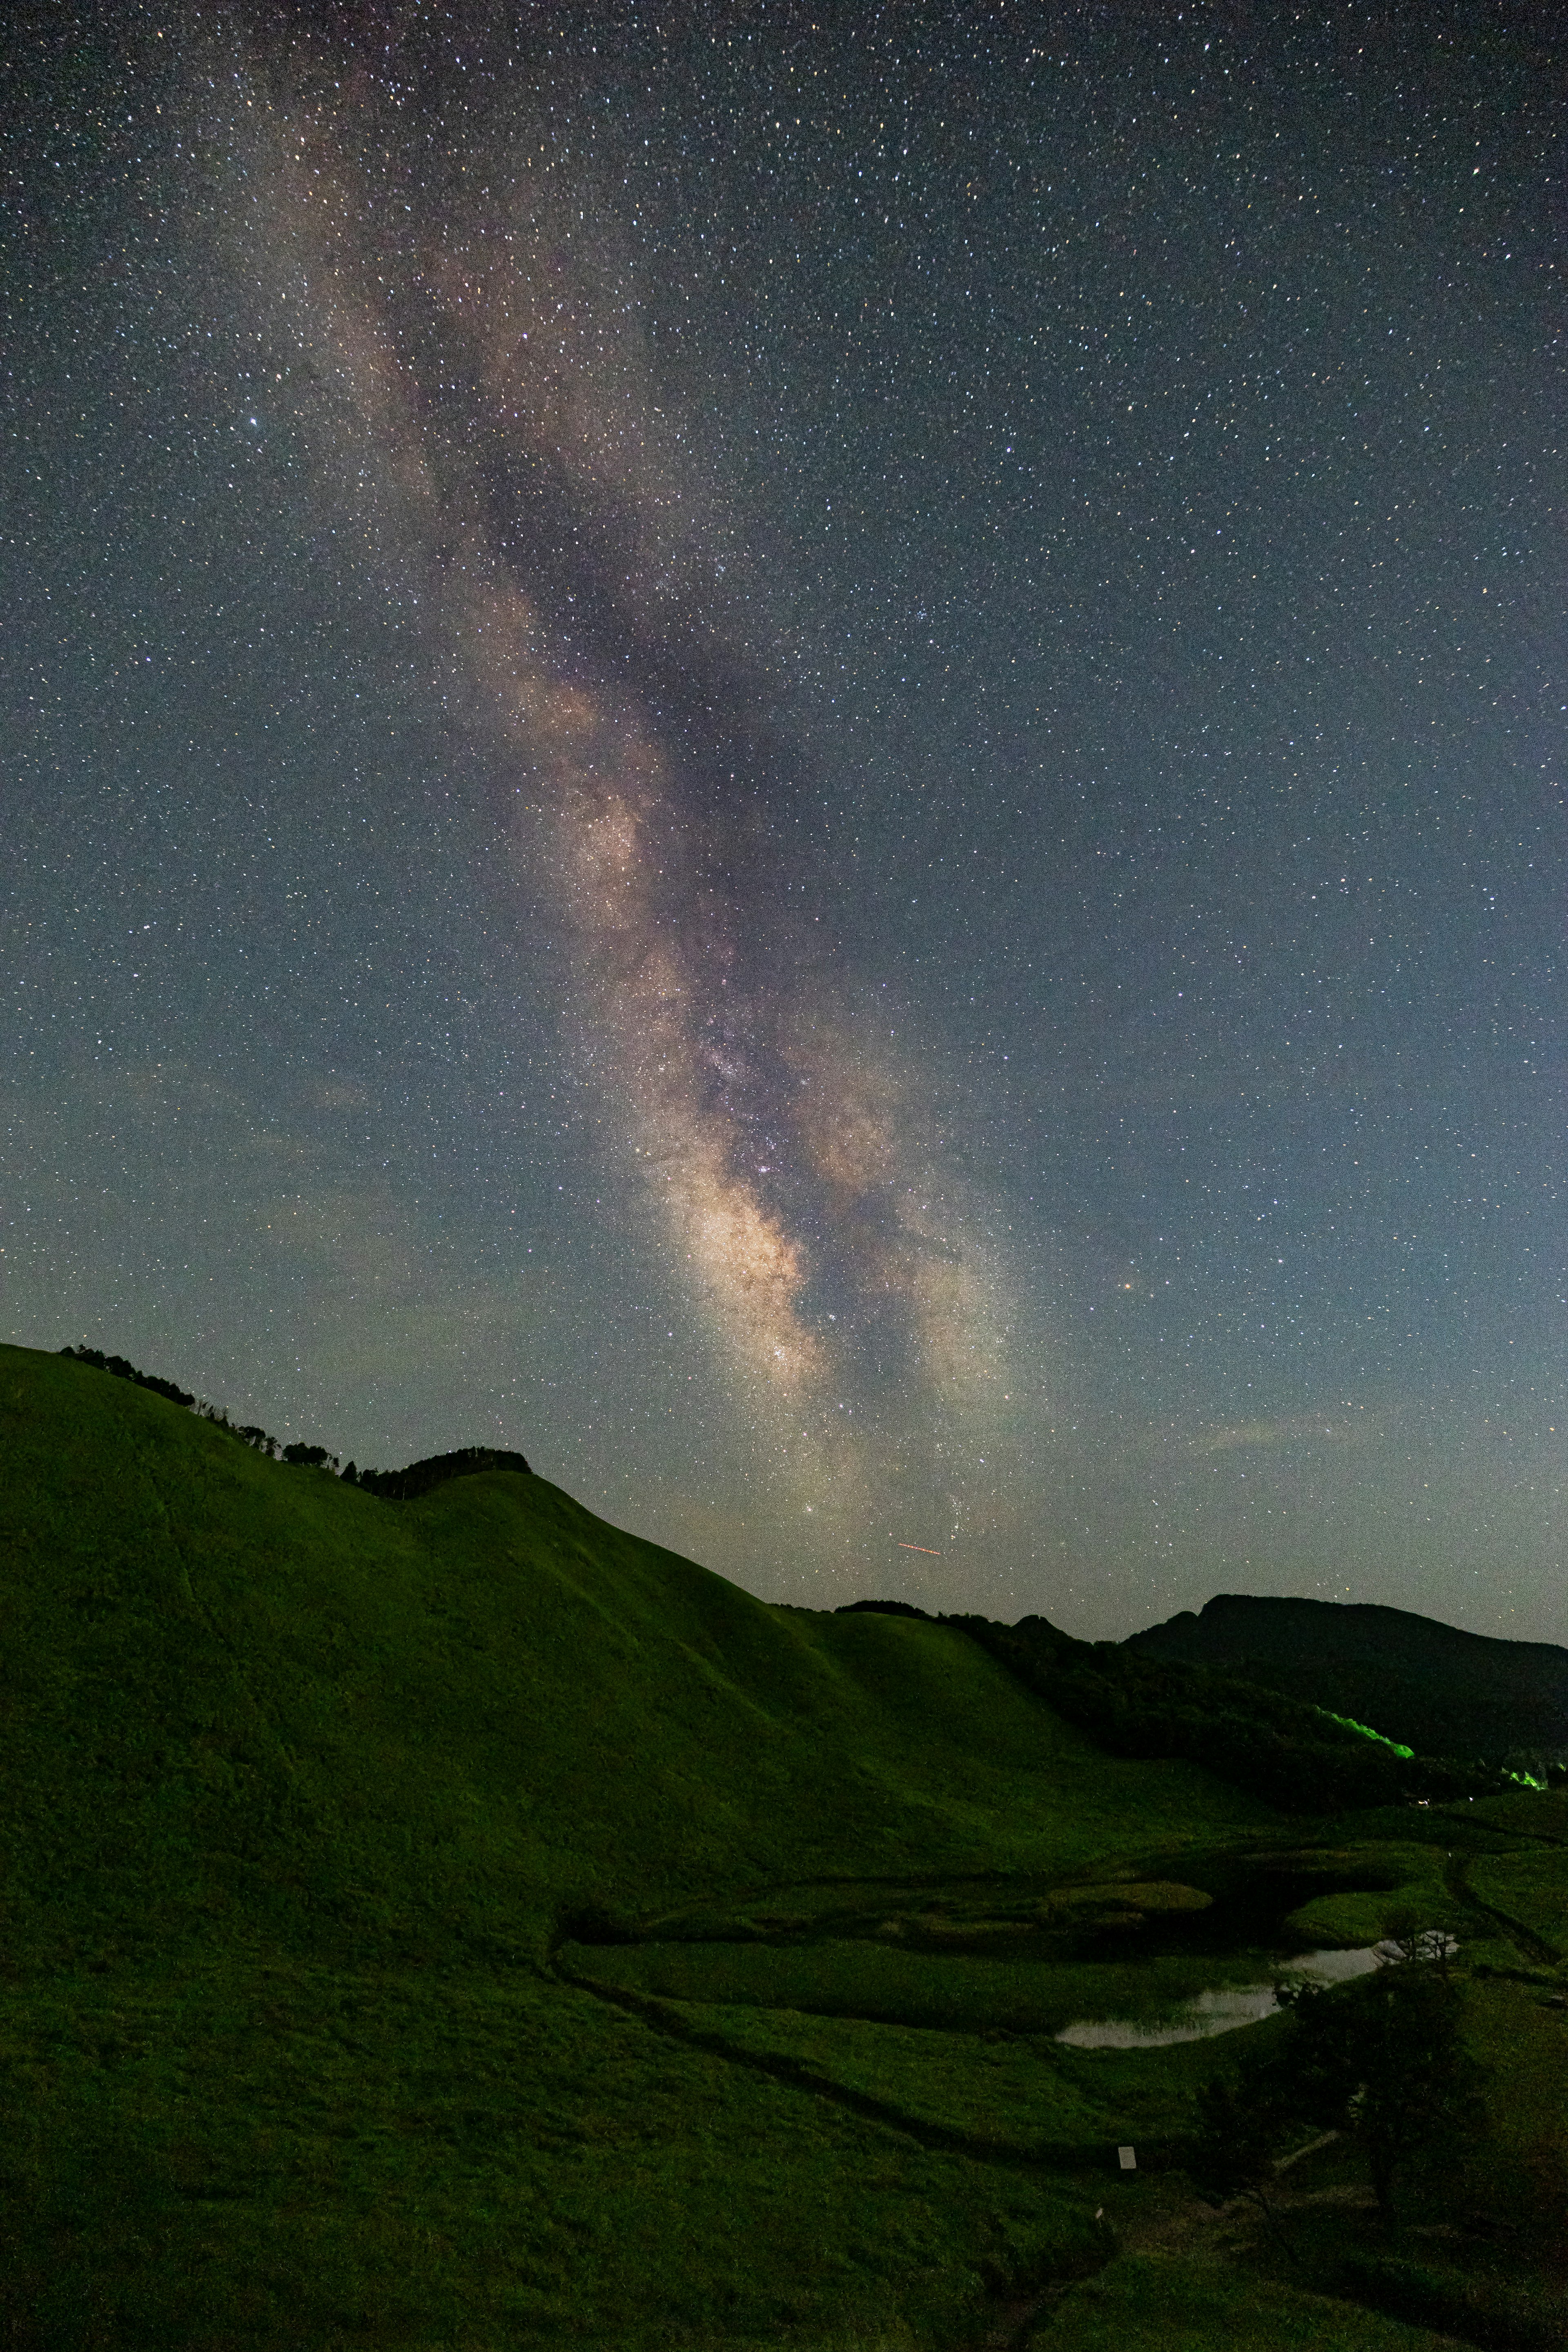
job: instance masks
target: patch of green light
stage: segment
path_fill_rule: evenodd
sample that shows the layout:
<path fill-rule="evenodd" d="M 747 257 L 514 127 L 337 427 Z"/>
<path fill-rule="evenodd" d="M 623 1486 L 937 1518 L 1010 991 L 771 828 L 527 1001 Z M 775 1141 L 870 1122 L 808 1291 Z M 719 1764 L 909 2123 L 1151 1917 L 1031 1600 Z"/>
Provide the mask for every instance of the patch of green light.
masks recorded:
<path fill-rule="evenodd" d="M 1411 1759 L 1415 1752 L 1411 1748 L 1395 1742 L 1359 1721 L 1336 1714 L 1331 1710 L 1320 1707 L 1319 1711 L 1343 1727 L 1351 1729 L 1362 1737 L 1384 1746 L 1403 1758 Z"/>

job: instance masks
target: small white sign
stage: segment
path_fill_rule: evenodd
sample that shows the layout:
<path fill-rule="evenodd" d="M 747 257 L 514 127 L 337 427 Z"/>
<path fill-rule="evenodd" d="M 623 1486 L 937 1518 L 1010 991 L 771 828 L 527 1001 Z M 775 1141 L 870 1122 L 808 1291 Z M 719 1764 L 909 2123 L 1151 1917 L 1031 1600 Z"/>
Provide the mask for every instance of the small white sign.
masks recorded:
<path fill-rule="evenodd" d="M 1120 2146 L 1118 2151 L 1120 2168 L 1124 2171 L 1136 2170 L 1135 2148 L 1131 2146 Z"/>

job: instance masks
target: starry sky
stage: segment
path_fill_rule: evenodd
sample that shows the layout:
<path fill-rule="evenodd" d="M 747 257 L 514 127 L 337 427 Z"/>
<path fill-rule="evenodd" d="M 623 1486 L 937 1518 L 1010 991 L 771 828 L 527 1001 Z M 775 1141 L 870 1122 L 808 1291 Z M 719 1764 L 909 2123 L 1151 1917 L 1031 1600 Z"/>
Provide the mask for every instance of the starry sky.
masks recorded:
<path fill-rule="evenodd" d="M 1564 1077 L 1562 71 L 1536 6 L 789 5 L 23 8 L 5 138 L 3 1333 L 114 1350 L 274 1431 L 381 1467 L 468 1443 L 511 1445 L 589 1507 L 773 1598 L 826 1606 L 870 1593 L 1117 1636 L 1223 1591 L 1388 1601 L 1486 1633 L 1567 1642 Z"/>

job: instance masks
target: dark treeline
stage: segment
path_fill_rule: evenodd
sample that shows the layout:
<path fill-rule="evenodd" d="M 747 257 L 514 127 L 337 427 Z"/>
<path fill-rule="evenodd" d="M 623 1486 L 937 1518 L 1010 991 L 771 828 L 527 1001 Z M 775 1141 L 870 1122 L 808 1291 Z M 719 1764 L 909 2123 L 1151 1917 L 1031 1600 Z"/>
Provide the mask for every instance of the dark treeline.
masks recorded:
<path fill-rule="evenodd" d="M 1112 1753 L 1149 1759 L 1179 1757 L 1199 1764 L 1286 1811 L 1315 1813 L 1479 1794 L 1511 1785 L 1507 1776 L 1489 1767 L 1405 1754 L 1316 1707 L 1216 1670 L 1152 1659 L 1114 1643 L 1083 1643 L 1033 1615 L 1010 1627 L 967 1613 L 934 1616 L 908 1603 L 870 1601 L 852 1603 L 836 1613 L 872 1612 L 925 1619 L 963 1632 L 1058 1712 Z"/>
<path fill-rule="evenodd" d="M 61 1355 L 130 1381 L 162 1396 L 172 1402 L 190 1410 L 200 1410 L 194 1395 L 161 1377 L 145 1373 L 118 1355 L 110 1356 L 86 1346 L 76 1348 L 68 1345 L 58 1351 Z"/>
<path fill-rule="evenodd" d="M 386 1500 L 413 1500 L 452 1477 L 498 1470 L 531 1474 L 529 1464 L 520 1453 L 500 1449 L 471 1447 L 421 1460 L 397 1471 L 357 1470 L 352 1462 L 342 1473 L 343 1479 Z"/>
<path fill-rule="evenodd" d="M 66 1346 L 58 1351 L 62 1356 L 128 1381 L 203 1417 L 246 1445 L 289 1466 L 321 1468 L 382 1500 L 403 1501 L 416 1499 L 450 1478 L 500 1469 L 531 1475 L 526 1459 L 517 1451 L 472 1446 L 416 1462 L 397 1470 L 360 1469 L 352 1462 L 339 1472 L 339 1457 L 322 1446 L 296 1443 L 283 1444 L 258 1425 L 237 1425 L 223 1409 L 198 1399 L 169 1381 L 143 1372 L 118 1355 L 110 1356 L 90 1348 Z"/>

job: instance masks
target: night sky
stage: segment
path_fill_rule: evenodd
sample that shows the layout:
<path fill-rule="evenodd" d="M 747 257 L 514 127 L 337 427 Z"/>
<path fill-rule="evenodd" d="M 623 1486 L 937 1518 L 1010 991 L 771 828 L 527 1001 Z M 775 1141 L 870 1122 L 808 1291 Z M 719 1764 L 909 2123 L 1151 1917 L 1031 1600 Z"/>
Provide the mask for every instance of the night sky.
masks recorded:
<path fill-rule="evenodd" d="M 1562 84 L 1550 8 L 1513 6 L 605 5 L 17 12 L 5 144 L 4 1336 L 115 1350 L 273 1431 L 381 1467 L 468 1443 L 510 1445 L 591 1507 L 771 1597 L 824 1606 L 874 1593 L 1116 1636 L 1224 1591 L 1389 1601 L 1483 1632 L 1564 1642 L 1565 1310 Z"/>

